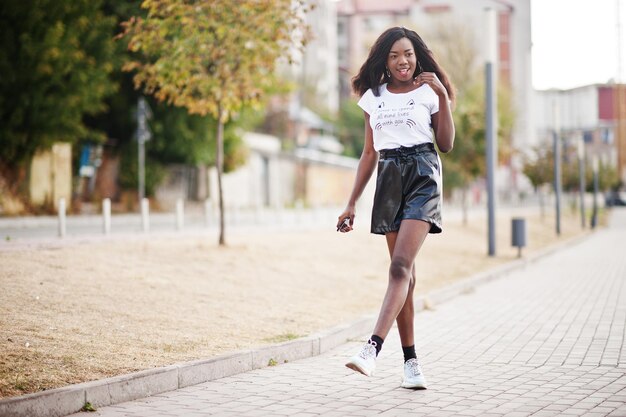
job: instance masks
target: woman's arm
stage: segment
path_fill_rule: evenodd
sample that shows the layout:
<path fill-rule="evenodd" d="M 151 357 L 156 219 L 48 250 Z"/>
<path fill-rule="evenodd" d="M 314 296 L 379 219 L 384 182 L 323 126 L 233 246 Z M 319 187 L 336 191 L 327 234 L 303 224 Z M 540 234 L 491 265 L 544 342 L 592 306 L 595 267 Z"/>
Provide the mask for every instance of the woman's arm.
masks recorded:
<path fill-rule="evenodd" d="M 378 158 L 378 154 L 374 148 L 373 143 L 373 133 L 370 124 L 370 117 L 368 113 L 364 112 L 365 120 L 365 134 L 364 147 L 359 161 L 355 180 L 352 191 L 347 204 L 346 208 L 343 213 L 339 216 L 337 226 L 341 232 L 347 232 L 353 229 L 356 202 L 360 197 L 372 174 L 377 164 Z M 342 227 L 341 226 L 345 218 L 349 218 L 349 225 Z"/>
<path fill-rule="evenodd" d="M 435 135 L 435 140 L 440 151 L 446 153 L 452 150 L 454 142 L 455 133 L 455 129 L 450 106 L 448 93 L 446 89 L 438 78 L 434 72 L 421 72 L 415 80 L 418 85 L 428 84 L 438 97 L 439 105 L 439 111 L 432 115 L 432 124 Z"/>
<path fill-rule="evenodd" d="M 435 139 L 438 147 L 441 152 L 446 153 L 451 151 L 454 145 L 455 129 L 449 102 L 447 94 L 446 93 L 445 97 L 439 96 L 439 112 L 432 115 L 432 124 L 435 135 Z"/>

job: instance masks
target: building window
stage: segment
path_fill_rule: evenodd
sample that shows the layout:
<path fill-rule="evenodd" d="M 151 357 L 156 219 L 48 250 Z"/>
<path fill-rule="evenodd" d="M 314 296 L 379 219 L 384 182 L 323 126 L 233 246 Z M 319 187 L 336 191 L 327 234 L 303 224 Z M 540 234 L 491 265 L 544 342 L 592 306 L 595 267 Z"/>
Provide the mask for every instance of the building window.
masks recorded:
<path fill-rule="evenodd" d="M 606 144 L 610 144 L 609 145 L 614 143 L 614 133 L 612 129 L 606 128 L 601 130 L 601 137 L 602 143 Z"/>

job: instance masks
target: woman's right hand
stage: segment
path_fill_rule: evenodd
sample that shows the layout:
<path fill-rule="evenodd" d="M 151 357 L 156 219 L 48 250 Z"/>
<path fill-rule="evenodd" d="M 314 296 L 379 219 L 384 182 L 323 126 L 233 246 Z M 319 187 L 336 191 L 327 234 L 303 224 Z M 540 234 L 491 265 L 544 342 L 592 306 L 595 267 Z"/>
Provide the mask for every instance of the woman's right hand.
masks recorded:
<path fill-rule="evenodd" d="M 337 227 L 337 231 L 344 233 L 348 232 L 353 230 L 353 226 L 355 215 L 355 210 L 353 206 L 348 206 L 344 211 L 338 218 Z"/>

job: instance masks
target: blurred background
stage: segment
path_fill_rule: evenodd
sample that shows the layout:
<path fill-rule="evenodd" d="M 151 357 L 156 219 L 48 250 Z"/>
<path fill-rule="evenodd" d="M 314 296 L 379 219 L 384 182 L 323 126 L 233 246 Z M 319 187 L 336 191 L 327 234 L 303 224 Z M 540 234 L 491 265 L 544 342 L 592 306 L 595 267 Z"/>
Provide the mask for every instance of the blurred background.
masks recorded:
<path fill-rule="evenodd" d="M 349 194 L 363 143 L 363 116 L 350 89 L 350 81 L 364 61 L 374 40 L 388 27 L 401 25 L 418 31 L 449 74 L 459 93 L 454 112 L 457 134 L 454 152 L 443 157 L 446 203 L 469 209 L 485 205 L 485 97 L 484 67 L 488 46 L 484 8 L 494 8 L 497 14 L 498 156 L 495 193 L 503 204 L 548 203 L 553 196 L 554 137 L 561 146 L 563 192 L 586 195 L 592 191 L 594 172 L 608 204 L 626 204 L 621 191 L 626 179 L 626 87 L 624 83 L 624 7 L 619 0 L 576 1 L 542 0 L 308 0 L 302 16 L 310 34 L 303 50 L 294 46 L 292 63 L 281 60 L 276 64 L 275 85 L 265 91 L 260 107 L 240 109 L 225 125 L 224 200 L 228 209 L 343 206 Z M 146 105 L 137 106 L 144 93 L 134 88 L 133 73 L 121 69 L 131 58 L 127 39 L 117 37 L 123 30 L 121 23 L 146 14 L 138 0 L 3 1 L 0 10 L 0 216 L 53 214 L 63 197 L 71 214 L 100 213 L 103 198 L 110 198 L 114 213 L 138 211 L 141 192 L 146 194 L 155 210 L 170 211 L 181 198 L 190 209 L 217 204 L 217 191 L 215 117 L 190 115 L 185 108 L 163 103 L 145 94 Z M 139 191 L 139 168 L 145 170 L 145 190 Z M 236 7 L 243 1 L 221 2 L 224 7 Z M 139 163 L 140 141 L 146 158 Z M 371 183 L 363 200 L 373 192 Z"/>

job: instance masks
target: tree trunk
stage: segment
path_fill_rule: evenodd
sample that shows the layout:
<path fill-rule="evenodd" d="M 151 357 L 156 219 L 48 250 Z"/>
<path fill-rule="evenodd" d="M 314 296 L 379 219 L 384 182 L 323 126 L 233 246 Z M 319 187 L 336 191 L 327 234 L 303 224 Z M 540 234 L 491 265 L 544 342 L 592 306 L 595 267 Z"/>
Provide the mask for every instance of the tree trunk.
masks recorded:
<path fill-rule="evenodd" d="M 218 188 L 219 216 L 219 246 L 225 246 L 224 217 L 223 189 L 222 184 L 224 149 L 224 133 L 223 110 L 219 104 L 218 116 L 217 139 L 216 144 L 217 148 L 216 157 Z"/>
<path fill-rule="evenodd" d="M 541 187 L 537 187 L 538 193 L 539 202 L 540 210 L 540 216 L 541 220 L 544 220 L 545 218 L 545 210 L 544 195 Z"/>

